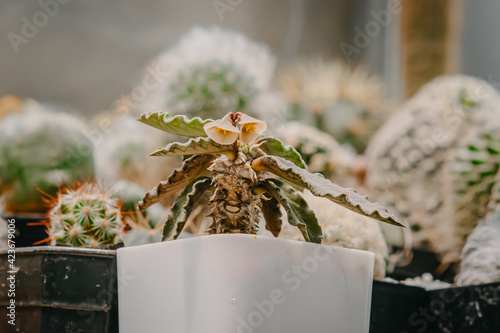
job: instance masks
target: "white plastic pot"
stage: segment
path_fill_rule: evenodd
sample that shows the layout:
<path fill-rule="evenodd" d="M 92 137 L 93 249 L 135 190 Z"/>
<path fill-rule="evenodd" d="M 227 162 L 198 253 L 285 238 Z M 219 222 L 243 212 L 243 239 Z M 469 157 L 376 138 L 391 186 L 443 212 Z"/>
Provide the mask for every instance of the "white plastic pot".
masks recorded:
<path fill-rule="evenodd" d="M 133 247 L 117 249 L 119 297 L 119 315 L 120 333 L 156 332 L 181 333 L 318 333 L 368 333 L 370 311 L 374 258 L 374 254 L 368 252 L 260 236 L 233 234 L 229 235 L 213 235 Z"/>

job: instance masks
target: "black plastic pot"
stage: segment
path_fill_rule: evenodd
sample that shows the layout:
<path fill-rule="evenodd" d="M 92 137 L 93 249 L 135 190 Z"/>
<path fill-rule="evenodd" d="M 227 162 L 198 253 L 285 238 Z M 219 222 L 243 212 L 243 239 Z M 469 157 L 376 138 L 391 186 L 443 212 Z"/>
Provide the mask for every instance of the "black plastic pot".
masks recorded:
<path fill-rule="evenodd" d="M 19 268 L 15 276 L 15 300 L 16 326 L 8 325 L 7 308 L 11 298 L 8 294 L 9 288 L 0 288 L 0 332 L 5 333 L 15 332 L 28 333 L 118 333 L 117 298 L 116 251 L 93 249 L 62 247 L 43 246 L 16 249 L 15 266 Z M 0 280 L 3 284 L 10 275 L 11 270 L 7 254 L 4 250 L 0 255 Z"/>
<path fill-rule="evenodd" d="M 16 236 L 15 241 L 16 248 L 23 247 L 31 247 L 35 243 L 47 238 L 46 226 L 42 225 L 28 225 L 32 223 L 37 223 L 45 220 L 45 215 L 41 214 L 20 214 L 18 215 L 8 215 L 3 217 L 6 221 L 15 220 L 16 231 L 15 236 Z"/>
<path fill-rule="evenodd" d="M 455 273 L 457 265 L 450 265 L 444 271 L 440 271 L 441 262 L 438 255 L 431 251 L 415 249 L 412 250 L 413 256 L 411 261 L 408 265 L 400 267 L 396 267 L 389 277 L 399 280 L 403 280 L 407 278 L 412 278 L 423 275 L 425 273 L 431 273 L 435 278 L 446 282 L 453 283 L 454 281 Z M 400 248 L 395 247 L 394 251 L 398 251 Z"/>
<path fill-rule="evenodd" d="M 415 321 L 419 315 L 419 309 L 427 307 L 427 293 L 425 289 L 418 287 L 380 281 L 373 282 L 370 326 L 370 333 L 410 333 L 417 332 L 422 333 L 427 332 L 431 332 L 430 327 L 422 328 L 416 325 Z"/>
<path fill-rule="evenodd" d="M 429 308 L 434 318 L 433 323 L 435 328 L 433 332 L 472 333 L 496 333 L 500 332 L 500 282 L 494 283 L 429 291 Z"/>

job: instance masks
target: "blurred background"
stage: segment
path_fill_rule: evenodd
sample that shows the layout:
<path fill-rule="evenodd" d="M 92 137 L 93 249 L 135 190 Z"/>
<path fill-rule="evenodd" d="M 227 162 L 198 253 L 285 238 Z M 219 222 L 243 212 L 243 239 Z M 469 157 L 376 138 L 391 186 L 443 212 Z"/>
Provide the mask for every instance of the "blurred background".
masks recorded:
<path fill-rule="evenodd" d="M 94 114 L 109 107 L 120 96 L 129 92 L 132 87 L 140 81 L 143 69 L 157 54 L 175 42 L 194 25 L 210 26 L 215 25 L 240 31 L 255 41 L 269 45 L 280 64 L 305 56 L 339 57 L 346 59 L 340 46 L 343 42 L 358 49 L 347 58 L 353 63 L 365 63 L 373 73 L 384 75 L 391 96 L 401 98 L 411 95 L 421 83 L 439 74 L 458 72 L 480 77 L 488 81 L 500 81 L 500 49 L 497 14 L 500 10 L 500 2 L 493 0 L 444 0 L 437 3 L 431 0 L 407 1 L 400 14 L 390 14 L 387 26 L 378 25 L 380 31 L 372 27 L 374 36 L 361 47 L 356 47 L 355 41 L 357 28 L 364 32 L 367 24 L 375 20 L 373 13 L 386 10 L 391 1 L 383 0 L 317 0 L 237 1 L 189 0 L 151 0 L 139 2 L 131 0 L 90 1 L 68 0 L 57 2 L 47 0 L 35 1 L 0 0 L 0 94 L 14 94 L 31 97 L 43 102 L 48 101 L 76 109 L 86 114 Z M 428 54 L 412 72 L 404 71 L 409 62 L 414 62 L 419 51 Z M 35 33 L 25 27 L 28 34 L 24 41 L 22 30 L 27 19 L 34 24 L 33 16 L 40 27 Z M 12 44 L 9 32 L 22 37 L 15 48 Z M 49 16 L 39 15 L 39 11 L 47 12 Z"/>

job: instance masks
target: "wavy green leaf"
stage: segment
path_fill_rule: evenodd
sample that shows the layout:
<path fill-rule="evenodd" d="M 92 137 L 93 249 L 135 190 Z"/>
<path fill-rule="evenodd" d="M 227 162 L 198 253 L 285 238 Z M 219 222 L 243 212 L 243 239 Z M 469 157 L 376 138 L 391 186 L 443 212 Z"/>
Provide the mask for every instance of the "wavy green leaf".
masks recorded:
<path fill-rule="evenodd" d="M 173 171 L 173 173 L 169 176 L 167 180 L 161 182 L 154 188 L 146 193 L 143 199 L 138 204 L 138 209 L 142 211 L 152 205 L 166 198 L 190 184 L 195 179 L 199 177 L 211 174 L 211 172 L 207 170 L 211 163 L 218 156 L 214 155 L 194 155 L 184 161 L 181 167 Z"/>
<path fill-rule="evenodd" d="M 206 124 L 213 121 L 212 119 L 204 120 L 198 117 L 190 119 L 184 115 L 179 115 L 171 116 L 165 112 L 148 112 L 141 115 L 138 121 L 166 132 L 182 136 L 193 137 L 207 137 L 203 127 Z"/>
<path fill-rule="evenodd" d="M 191 138 L 188 142 L 184 143 L 180 143 L 174 142 L 169 144 L 165 147 L 157 150 L 149 156 L 173 156 L 182 155 L 205 154 L 213 154 L 229 152 L 233 152 L 233 145 L 225 145 L 217 143 L 209 138 L 203 137 L 199 137 L 197 138 Z"/>
<path fill-rule="evenodd" d="M 197 201 L 206 190 L 210 188 L 212 180 L 208 177 L 200 177 L 191 182 L 177 198 L 169 213 L 167 220 L 165 223 L 163 231 L 163 241 L 168 240 L 170 237 L 175 228 L 176 232 L 173 238 L 176 239 L 180 235 Z"/>
<path fill-rule="evenodd" d="M 267 154 L 281 157 L 286 159 L 292 162 L 299 167 L 303 169 L 307 168 L 306 164 L 300 154 L 296 149 L 289 145 L 285 146 L 283 142 L 276 138 L 272 137 L 265 137 L 257 140 L 254 144 L 261 144 L 260 149 Z"/>
<path fill-rule="evenodd" d="M 322 237 L 322 230 L 315 215 L 313 210 L 310 209 L 306 200 L 302 196 L 300 192 L 295 190 L 294 188 L 282 181 L 277 179 L 268 179 L 263 184 L 265 188 L 269 191 L 273 198 L 283 205 L 287 214 L 288 222 L 293 226 L 298 227 L 306 241 L 316 243 L 321 243 Z"/>
<path fill-rule="evenodd" d="M 312 174 L 305 170 L 298 167 L 290 161 L 277 156 L 272 156 L 268 155 L 255 159 L 252 163 L 252 168 L 257 171 L 268 171 L 301 187 L 307 189 L 317 196 L 326 198 L 359 214 L 387 223 L 402 227 L 404 226 L 397 217 L 388 212 L 387 209 L 378 203 L 372 203 L 368 198 L 357 193 L 355 189 L 349 188 L 344 188 L 334 184 L 330 181 L 319 174 Z"/>

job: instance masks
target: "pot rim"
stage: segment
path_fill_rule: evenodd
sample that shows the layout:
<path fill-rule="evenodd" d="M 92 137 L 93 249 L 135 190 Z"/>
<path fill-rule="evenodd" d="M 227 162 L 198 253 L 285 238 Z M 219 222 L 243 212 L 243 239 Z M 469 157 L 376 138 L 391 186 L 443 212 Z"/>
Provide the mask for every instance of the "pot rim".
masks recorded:
<path fill-rule="evenodd" d="M 29 247 L 24 247 L 16 248 L 15 251 L 16 254 L 24 255 L 47 254 L 66 254 L 71 255 L 90 256 L 109 257 L 111 258 L 116 256 L 116 250 L 101 249 L 87 248 L 83 248 L 63 246 L 33 246 Z M 0 250 L 0 255 L 4 255 L 8 253 L 9 250 Z"/>

